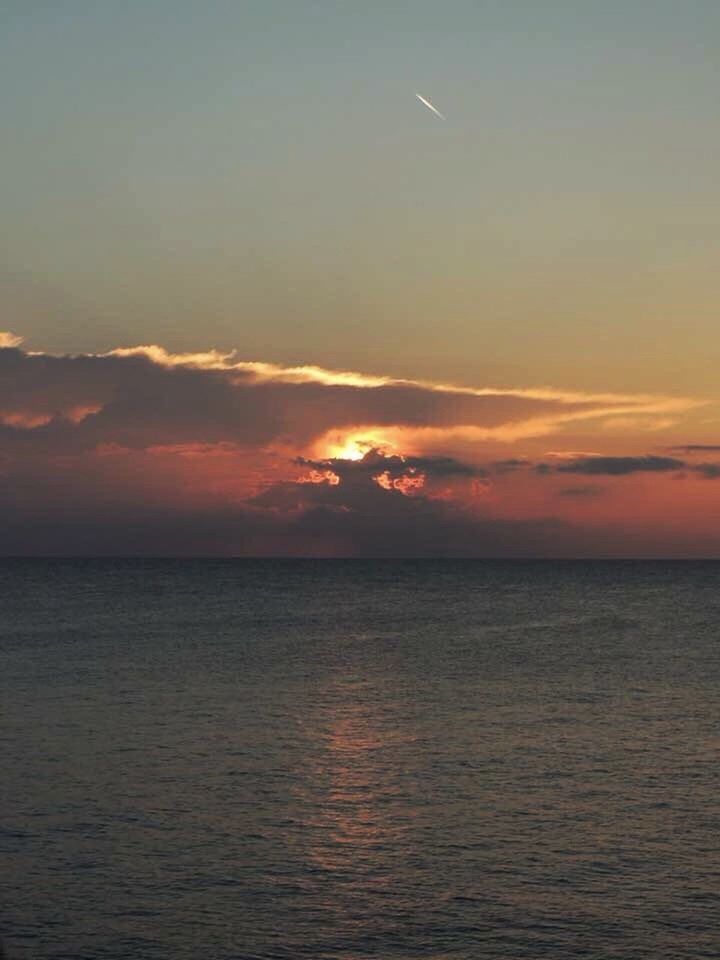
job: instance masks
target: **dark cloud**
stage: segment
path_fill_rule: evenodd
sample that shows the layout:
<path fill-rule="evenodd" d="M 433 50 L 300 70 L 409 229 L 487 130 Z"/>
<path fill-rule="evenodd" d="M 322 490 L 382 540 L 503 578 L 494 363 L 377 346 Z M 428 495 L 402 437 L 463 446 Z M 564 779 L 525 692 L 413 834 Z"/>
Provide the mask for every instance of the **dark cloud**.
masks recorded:
<path fill-rule="evenodd" d="M 660 473 L 686 470 L 686 471 L 699 474 L 709 479 L 720 477 L 720 463 L 694 463 L 676 458 L 648 455 L 639 456 L 588 456 L 552 463 L 543 462 L 535 465 L 534 470 L 538 475 L 563 474 L 577 474 L 595 476 L 624 476 L 641 472 Z"/>
<path fill-rule="evenodd" d="M 299 459 L 299 464 L 315 471 L 317 483 L 306 480 L 275 482 L 251 500 L 251 506 L 284 517 L 294 535 L 308 543 L 332 544 L 338 552 L 367 556 L 442 556 L 537 555 L 548 551 L 558 532 L 566 529 L 562 522 L 553 517 L 529 521 L 501 520 L 483 517 L 465 504 L 426 497 L 423 488 L 414 489 L 411 494 L 393 486 L 384 486 L 376 481 L 378 477 L 386 476 L 395 480 L 417 476 L 419 471 L 437 478 L 470 478 L 480 476 L 482 472 L 450 458 L 434 457 L 398 457 L 370 449 L 361 460 L 328 459 L 324 460 Z"/>
<path fill-rule="evenodd" d="M 319 471 L 330 471 L 345 481 L 358 477 L 374 477 L 380 474 L 386 474 L 392 479 L 400 479 L 415 476 L 421 476 L 435 479 L 484 477 L 488 475 L 485 469 L 469 465 L 451 457 L 435 456 L 404 456 L 387 454 L 376 448 L 367 451 L 361 459 L 355 460 L 336 458 L 317 460 L 300 457 L 295 460 L 296 464 L 310 467 Z"/>
<path fill-rule="evenodd" d="M 720 452 L 720 445 L 710 444 L 689 444 L 687 445 L 683 445 L 668 447 L 667 449 L 674 452 L 684 453 L 689 454 L 698 452 L 702 453 L 709 452 Z"/>
<path fill-rule="evenodd" d="M 0 481 L 0 540 L 4 555 L 149 555 L 334 556 L 539 556 L 555 550 L 563 538 L 570 540 L 571 529 L 553 517 L 524 521 L 484 517 L 470 505 L 427 497 L 421 489 L 411 495 L 376 483 L 371 470 L 361 470 L 355 462 L 333 464 L 344 476 L 339 482 L 306 482 L 287 480 L 267 484 L 262 492 L 236 503 L 193 498 L 192 485 L 167 487 L 167 475 L 148 483 L 148 474 L 136 465 L 152 455 L 134 453 L 107 457 L 102 471 L 95 458 L 87 458 L 87 472 L 61 468 L 50 476 L 15 476 L 10 484 Z M 376 473 L 383 463 L 374 463 Z"/>
<path fill-rule="evenodd" d="M 100 443 L 115 443 L 139 449 L 158 444 L 231 442 L 253 446 L 288 440 L 299 448 L 328 431 L 362 426 L 447 429 L 466 426 L 503 439 L 548 432 L 568 418 L 610 416 L 633 409 L 646 414 L 656 410 L 685 409 L 693 402 L 683 399 L 571 394 L 550 390 L 465 389 L 327 371 L 311 367 L 287 368 L 244 362 L 212 353 L 193 356 L 172 356 L 157 347 L 122 349 L 106 355 L 49 355 L 24 351 L 7 335 L 0 339 L 0 421 L 14 428 L 33 427 L 32 437 L 8 440 L 48 450 L 90 449 Z"/>
<path fill-rule="evenodd" d="M 461 425 L 493 429 L 594 406 L 580 399 L 575 403 L 494 392 L 487 395 L 473 395 L 415 384 L 391 382 L 372 386 L 317 381 L 286 382 L 281 378 L 258 379 L 251 370 L 161 363 L 146 355 L 54 356 L 27 353 L 18 348 L 0 349 L 0 420 L 13 427 L 35 427 L 30 437 L 14 438 L 17 443 L 47 449 L 90 449 L 98 443 L 116 443 L 136 449 L 158 444 L 230 442 L 257 445 L 287 439 L 300 446 L 327 431 L 364 425 L 444 428 Z"/>
<path fill-rule="evenodd" d="M 582 457 L 566 462 L 559 463 L 554 469 L 556 473 L 572 473 L 577 474 L 618 476 L 641 472 L 664 472 L 683 469 L 685 465 L 684 461 L 674 458 L 649 455 L 642 456 L 602 456 Z"/>
<path fill-rule="evenodd" d="M 513 472 L 524 468 L 528 466 L 528 462 L 526 460 L 518 458 L 511 458 L 503 460 L 496 461 L 491 465 L 494 472 L 501 474 Z"/>
<path fill-rule="evenodd" d="M 578 486 L 563 488 L 558 491 L 558 496 L 570 498 L 581 498 L 596 497 L 602 494 L 603 491 L 601 487 L 590 485 Z"/>
<path fill-rule="evenodd" d="M 715 479 L 720 478 L 720 463 L 702 463 L 691 466 L 691 468 L 694 472 L 698 473 L 708 479 Z"/>

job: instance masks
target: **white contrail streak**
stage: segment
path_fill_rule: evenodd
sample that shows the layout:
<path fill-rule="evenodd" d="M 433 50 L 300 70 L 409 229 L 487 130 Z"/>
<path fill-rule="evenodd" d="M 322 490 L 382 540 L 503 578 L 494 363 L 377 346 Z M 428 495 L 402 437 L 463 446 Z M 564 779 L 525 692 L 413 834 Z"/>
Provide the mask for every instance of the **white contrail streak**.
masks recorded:
<path fill-rule="evenodd" d="M 422 96 L 418 93 L 416 93 L 417 99 L 433 112 L 437 116 L 444 121 L 446 119 L 444 115 L 428 100 Z"/>

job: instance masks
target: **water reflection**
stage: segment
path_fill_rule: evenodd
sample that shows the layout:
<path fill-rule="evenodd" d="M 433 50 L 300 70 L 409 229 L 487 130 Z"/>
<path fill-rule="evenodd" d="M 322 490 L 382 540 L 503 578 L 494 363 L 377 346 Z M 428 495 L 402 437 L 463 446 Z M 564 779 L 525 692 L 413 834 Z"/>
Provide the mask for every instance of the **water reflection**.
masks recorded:
<path fill-rule="evenodd" d="M 305 851 L 308 868 L 316 879 L 314 894 L 321 894 L 329 923 L 353 943 L 370 931 L 380 911 L 378 897 L 382 899 L 387 914 L 387 898 L 399 896 L 399 880 L 407 866 L 416 811 L 417 788 L 411 773 L 400 759 L 416 740 L 401 700 L 390 695 L 384 684 L 356 678 L 334 678 L 317 700 L 315 714 L 304 730 L 310 740 L 307 765 L 298 778 L 298 798 L 306 812 L 306 824 L 309 840 Z"/>

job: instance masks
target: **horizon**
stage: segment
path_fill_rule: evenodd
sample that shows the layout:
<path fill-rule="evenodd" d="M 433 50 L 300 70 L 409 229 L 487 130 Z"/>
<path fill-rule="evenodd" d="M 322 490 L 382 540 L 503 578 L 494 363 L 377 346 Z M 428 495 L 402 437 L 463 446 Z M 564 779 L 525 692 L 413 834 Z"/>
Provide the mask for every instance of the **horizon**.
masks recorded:
<path fill-rule="evenodd" d="M 533 564 L 627 564 L 720 563 L 720 557 L 680 556 L 671 557 L 613 556 L 409 556 L 333 556 L 311 555 L 300 556 L 278 555 L 274 556 L 226 555 L 187 555 L 105 554 L 49 555 L 16 554 L 12 555 L 0 555 L 0 563 L 8 561 L 77 561 L 81 562 L 98 561 L 162 562 L 253 563 L 322 563 L 326 564 L 339 563 L 362 564 L 424 563 Z"/>

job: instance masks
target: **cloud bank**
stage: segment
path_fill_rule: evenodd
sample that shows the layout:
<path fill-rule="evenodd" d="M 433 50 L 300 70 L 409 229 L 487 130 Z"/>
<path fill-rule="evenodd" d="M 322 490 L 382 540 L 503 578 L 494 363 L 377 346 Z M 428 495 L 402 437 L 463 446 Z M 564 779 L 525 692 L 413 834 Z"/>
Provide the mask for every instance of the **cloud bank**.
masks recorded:
<path fill-rule="evenodd" d="M 569 473 L 617 481 L 637 475 L 690 473 L 708 480 L 720 475 L 719 465 L 653 454 L 613 456 L 577 454 L 542 461 L 514 451 L 520 442 L 578 429 L 593 430 L 614 422 L 654 422 L 658 417 L 681 416 L 699 404 L 694 398 L 568 391 L 550 388 L 466 386 L 330 370 L 311 365 L 281 366 L 214 351 L 173 354 L 158 346 L 121 347 L 103 354 L 54 355 L 24 350 L 19 336 L 0 332 L 0 552 L 4 554 L 176 554 L 436 556 L 523 556 L 577 553 L 581 537 L 576 511 L 608 500 L 597 487 L 566 487 Z M 487 454 L 499 444 L 514 445 L 511 455 L 499 460 Z M 712 446 L 686 445 L 685 450 L 711 452 Z"/>

